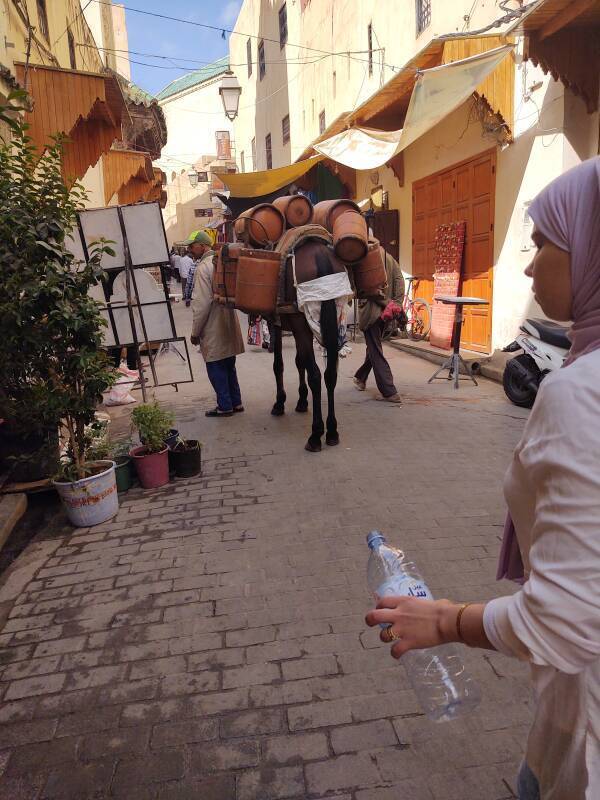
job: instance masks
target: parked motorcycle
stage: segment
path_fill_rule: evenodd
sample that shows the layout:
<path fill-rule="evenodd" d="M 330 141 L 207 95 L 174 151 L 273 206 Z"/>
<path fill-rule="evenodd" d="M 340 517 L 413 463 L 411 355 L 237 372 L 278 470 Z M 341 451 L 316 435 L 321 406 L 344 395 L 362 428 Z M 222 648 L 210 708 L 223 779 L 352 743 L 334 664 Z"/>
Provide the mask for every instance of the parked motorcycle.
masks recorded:
<path fill-rule="evenodd" d="M 528 319 L 520 327 L 521 332 L 515 341 L 503 349 L 504 352 L 515 352 L 519 350 L 524 351 L 507 362 L 503 376 L 503 386 L 507 396 L 515 405 L 528 408 L 532 407 L 542 379 L 549 373 L 561 367 L 571 345 L 567 335 L 568 328 L 551 321 L 543 319 Z"/>

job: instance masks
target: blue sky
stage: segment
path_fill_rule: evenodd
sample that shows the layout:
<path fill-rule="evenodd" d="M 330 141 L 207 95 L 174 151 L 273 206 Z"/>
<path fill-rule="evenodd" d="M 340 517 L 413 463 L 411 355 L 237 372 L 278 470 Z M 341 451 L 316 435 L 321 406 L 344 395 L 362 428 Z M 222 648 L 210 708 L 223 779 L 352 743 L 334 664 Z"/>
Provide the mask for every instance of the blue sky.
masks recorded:
<path fill-rule="evenodd" d="M 192 25 L 161 19 L 126 10 L 126 16 L 130 50 L 178 59 L 174 61 L 184 69 L 163 68 L 172 65 L 169 61 L 130 54 L 131 60 L 151 64 L 159 64 L 160 68 L 131 63 L 132 80 L 151 94 L 155 94 L 177 77 L 201 66 L 194 61 L 212 62 L 228 53 L 228 34 L 224 40 L 220 33 Z M 124 5 L 188 20 L 233 28 L 242 0 L 168 0 L 122 0 Z"/>

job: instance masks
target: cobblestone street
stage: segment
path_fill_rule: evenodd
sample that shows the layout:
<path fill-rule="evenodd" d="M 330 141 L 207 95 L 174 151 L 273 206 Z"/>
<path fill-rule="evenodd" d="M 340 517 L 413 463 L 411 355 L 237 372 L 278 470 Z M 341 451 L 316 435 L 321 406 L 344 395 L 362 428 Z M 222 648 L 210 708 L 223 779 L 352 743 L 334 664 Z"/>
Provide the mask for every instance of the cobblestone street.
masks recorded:
<path fill-rule="evenodd" d="M 350 380 L 364 353 L 359 343 L 340 365 L 337 405 L 341 445 L 314 455 L 303 451 L 311 416 L 294 414 L 297 382 L 291 338 L 284 338 L 288 410 L 282 419 L 268 415 L 274 396 L 271 355 L 253 348 L 237 362 L 246 411 L 229 419 L 207 420 L 203 412 L 215 404 L 199 355 L 192 353 L 196 383 L 156 393 L 175 412 L 180 432 L 204 442 L 202 476 L 148 492 L 136 489 L 123 496 L 117 519 L 92 529 L 61 528 L 60 536 L 39 536 L 0 580 L 0 600 L 4 623 L 0 639 L 0 797 L 7 800 L 117 798 L 132 800 L 321 800 L 506 800 L 514 797 L 514 777 L 521 757 L 530 711 L 526 668 L 500 655 L 463 649 L 467 666 L 481 683 L 483 700 L 479 710 L 460 721 L 436 725 L 423 717 L 403 670 L 363 620 L 370 603 L 365 584 L 366 533 L 377 526 L 417 561 L 435 595 L 459 601 L 488 599 L 513 589 L 494 580 L 503 521 L 502 476 L 527 415 L 507 402 L 500 386 L 482 379 L 478 388 L 463 382 L 457 393 L 444 381 L 427 386 L 434 365 L 387 348 L 404 407 L 376 402 L 374 384 L 359 394 Z M 116 410 L 114 426 L 123 425 L 128 409 Z"/>

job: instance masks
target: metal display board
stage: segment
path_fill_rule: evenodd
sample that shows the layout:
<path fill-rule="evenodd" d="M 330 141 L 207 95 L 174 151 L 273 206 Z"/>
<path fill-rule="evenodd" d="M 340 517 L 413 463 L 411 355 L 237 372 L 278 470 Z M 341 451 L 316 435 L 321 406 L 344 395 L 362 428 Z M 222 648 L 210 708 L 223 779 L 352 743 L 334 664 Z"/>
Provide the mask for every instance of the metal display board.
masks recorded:
<path fill-rule="evenodd" d="M 108 275 L 108 280 L 92 288 L 90 295 L 101 304 L 101 313 L 107 324 L 103 332 L 104 347 L 134 347 L 144 402 L 148 383 L 155 387 L 193 382 L 193 377 L 187 341 L 177 335 L 166 277 L 166 267 L 169 263 L 168 247 L 161 210 L 158 202 L 85 210 L 78 213 L 78 227 L 71 235 L 71 250 L 78 259 L 82 253 L 87 263 L 94 242 L 104 238 L 115 252 L 115 257 L 103 253 L 101 265 Z M 168 352 L 177 355 L 177 376 L 167 379 L 163 374 Z M 148 379 L 142 367 L 141 358 L 142 350 L 148 358 L 152 379 Z M 144 268 L 157 267 L 160 272 L 160 283 Z"/>

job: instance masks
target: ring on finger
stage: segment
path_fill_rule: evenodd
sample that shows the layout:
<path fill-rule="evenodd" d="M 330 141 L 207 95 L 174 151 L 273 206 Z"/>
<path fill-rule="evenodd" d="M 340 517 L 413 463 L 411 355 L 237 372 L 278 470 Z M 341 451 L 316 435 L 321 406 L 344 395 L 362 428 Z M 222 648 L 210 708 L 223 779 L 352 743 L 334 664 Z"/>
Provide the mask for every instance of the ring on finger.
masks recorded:
<path fill-rule="evenodd" d="M 390 643 L 401 638 L 400 634 L 394 632 L 391 625 L 384 629 L 382 633 L 382 637 L 385 643 Z"/>

